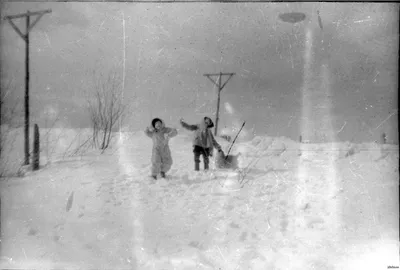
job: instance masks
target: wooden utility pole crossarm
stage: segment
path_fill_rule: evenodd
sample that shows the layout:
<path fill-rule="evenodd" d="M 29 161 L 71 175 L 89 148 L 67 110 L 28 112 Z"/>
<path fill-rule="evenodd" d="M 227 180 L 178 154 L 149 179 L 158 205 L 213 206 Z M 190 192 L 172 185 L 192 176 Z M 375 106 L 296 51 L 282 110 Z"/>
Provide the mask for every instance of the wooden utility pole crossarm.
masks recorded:
<path fill-rule="evenodd" d="M 218 128 L 219 115 L 220 99 L 220 93 L 227 83 L 235 73 L 225 73 L 219 72 L 221 73 L 211 74 L 204 74 L 212 83 L 218 87 L 218 94 L 217 107 L 215 129 L 215 136 L 217 136 Z M 227 80 L 222 84 L 222 76 L 229 76 Z M 218 77 L 218 81 L 217 81 L 212 78 L 213 76 L 217 76 Z"/>
<path fill-rule="evenodd" d="M 47 10 L 38 11 L 34 12 L 27 11 L 26 13 L 14 15 L 5 16 L 5 19 L 13 19 L 22 18 L 28 16 L 39 15 L 43 15 L 47 13 L 51 13 L 52 11 L 51 9 L 47 9 Z"/>
<path fill-rule="evenodd" d="M 44 14 L 53 12 L 49 9 L 45 10 L 33 12 L 27 11 L 26 13 L 14 15 L 6 16 L 5 15 L 4 19 L 9 21 L 9 22 L 12 27 L 17 33 L 25 42 L 26 47 L 25 60 L 25 157 L 24 164 L 27 165 L 29 164 L 29 33 L 37 23 Z M 26 29 L 25 34 L 14 24 L 13 19 L 18 19 L 20 18 L 26 18 Z M 33 22 L 34 23 L 30 23 L 30 16 L 37 16 Z"/>
<path fill-rule="evenodd" d="M 208 74 L 204 74 L 204 76 L 213 76 L 228 75 L 235 75 L 235 73 L 227 73 L 219 72 L 221 73 Z"/>

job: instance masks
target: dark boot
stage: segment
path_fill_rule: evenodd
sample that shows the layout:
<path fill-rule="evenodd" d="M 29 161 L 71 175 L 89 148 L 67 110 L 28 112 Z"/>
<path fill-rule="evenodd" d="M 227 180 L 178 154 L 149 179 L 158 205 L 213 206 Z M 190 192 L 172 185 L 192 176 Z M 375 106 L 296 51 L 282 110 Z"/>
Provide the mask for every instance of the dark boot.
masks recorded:
<path fill-rule="evenodd" d="M 194 162 L 195 166 L 194 170 L 197 171 L 201 170 L 200 169 L 200 165 L 199 167 L 200 161 L 200 154 L 201 154 L 198 147 L 194 147 L 194 151 L 193 149 L 194 155 Z"/>
<path fill-rule="evenodd" d="M 209 156 L 208 155 L 204 155 L 203 157 L 204 165 L 204 170 L 208 170 L 209 168 Z"/>
<path fill-rule="evenodd" d="M 160 173 L 162 178 L 165 178 L 166 177 L 165 172 L 162 172 Z"/>
<path fill-rule="evenodd" d="M 204 164 L 204 170 L 208 170 L 209 168 L 209 164 L 210 163 L 206 162 Z"/>

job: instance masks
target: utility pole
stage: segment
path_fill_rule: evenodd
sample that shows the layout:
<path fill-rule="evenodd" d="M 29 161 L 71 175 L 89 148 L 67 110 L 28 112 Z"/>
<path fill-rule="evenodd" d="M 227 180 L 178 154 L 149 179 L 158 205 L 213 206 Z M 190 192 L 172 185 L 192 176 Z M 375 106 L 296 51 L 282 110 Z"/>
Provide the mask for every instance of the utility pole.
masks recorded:
<path fill-rule="evenodd" d="M 216 85 L 218 88 L 218 95 L 217 106 L 215 130 L 215 136 L 217 136 L 218 126 L 219 116 L 220 98 L 220 93 L 227 83 L 235 73 L 225 73 L 219 72 L 221 73 L 213 74 L 204 74 L 204 76 L 208 77 L 212 83 Z M 222 84 L 222 76 L 229 76 L 227 80 Z M 215 80 L 211 78 L 214 76 L 218 76 L 218 82 Z"/>
<path fill-rule="evenodd" d="M 40 11 L 34 12 L 30 12 L 28 9 L 27 13 L 8 16 L 5 17 L 13 28 L 17 33 L 25 42 L 26 47 L 25 50 L 25 110 L 25 156 L 24 165 L 29 165 L 29 33 L 36 24 L 44 14 L 53 12 L 49 9 L 47 10 Z M 21 30 L 14 24 L 13 19 L 23 18 L 26 17 L 26 30 L 24 35 Z M 31 25 L 30 21 L 30 16 L 37 16 L 35 19 Z"/>

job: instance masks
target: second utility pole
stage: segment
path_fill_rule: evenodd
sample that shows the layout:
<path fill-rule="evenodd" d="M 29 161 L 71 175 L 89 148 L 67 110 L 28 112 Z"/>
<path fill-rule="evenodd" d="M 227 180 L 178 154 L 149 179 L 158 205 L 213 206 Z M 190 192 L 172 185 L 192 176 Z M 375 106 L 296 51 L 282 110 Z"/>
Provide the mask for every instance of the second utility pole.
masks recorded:
<path fill-rule="evenodd" d="M 204 74 L 204 76 L 208 77 L 218 88 L 218 93 L 217 108 L 216 117 L 215 132 L 215 136 L 217 136 L 218 126 L 219 116 L 220 98 L 220 93 L 227 83 L 232 76 L 236 74 L 234 73 L 225 73 L 219 72 L 221 73 L 213 74 Z M 221 85 L 221 80 L 222 76 L 229 76 L 227 80 L 222 84 Z M 211 77 L 214 76 L 218 76 L 218 83 L 213 79 Z"/>

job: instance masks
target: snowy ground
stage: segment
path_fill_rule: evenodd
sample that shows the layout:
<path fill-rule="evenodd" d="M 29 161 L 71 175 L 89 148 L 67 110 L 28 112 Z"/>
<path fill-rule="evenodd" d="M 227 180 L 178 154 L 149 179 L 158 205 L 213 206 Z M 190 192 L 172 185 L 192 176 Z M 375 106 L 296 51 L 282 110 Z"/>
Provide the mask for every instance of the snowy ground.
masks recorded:
<path fill-rule="evenodd" d="M 183 133 L 170 141 L 174 163 L 167 180 L 152 182 L 148 179 L 150 165 L 151 141 L 141 132 L 123 134 L 109 151 L 102 154 L 91 150 L 82 155 L 63 155 L 69 143 L 65 142 L 50 163 L 38 172 L 28 172 L 24 178 L 1 178 L 1 268 L 72 269 L 314 269 L 386 269 L 390 266 L 399 266 L 398 146 L 370 144 L 355 145 L 347 144 L 302 145 L 284 138 L 255 137 L 252 141 L 238 143 L 232 153 L 240 153 L 240 171 L 217 170 L 213 169 L 206 173 L 193 171 L 193 157 L 190 137 Z M 226 153 L 229 144 L 219 139 Z M 63 135 L 73 137 L 70 130 Z M 24 152 L 20 146 L 18 152 Z"/>

